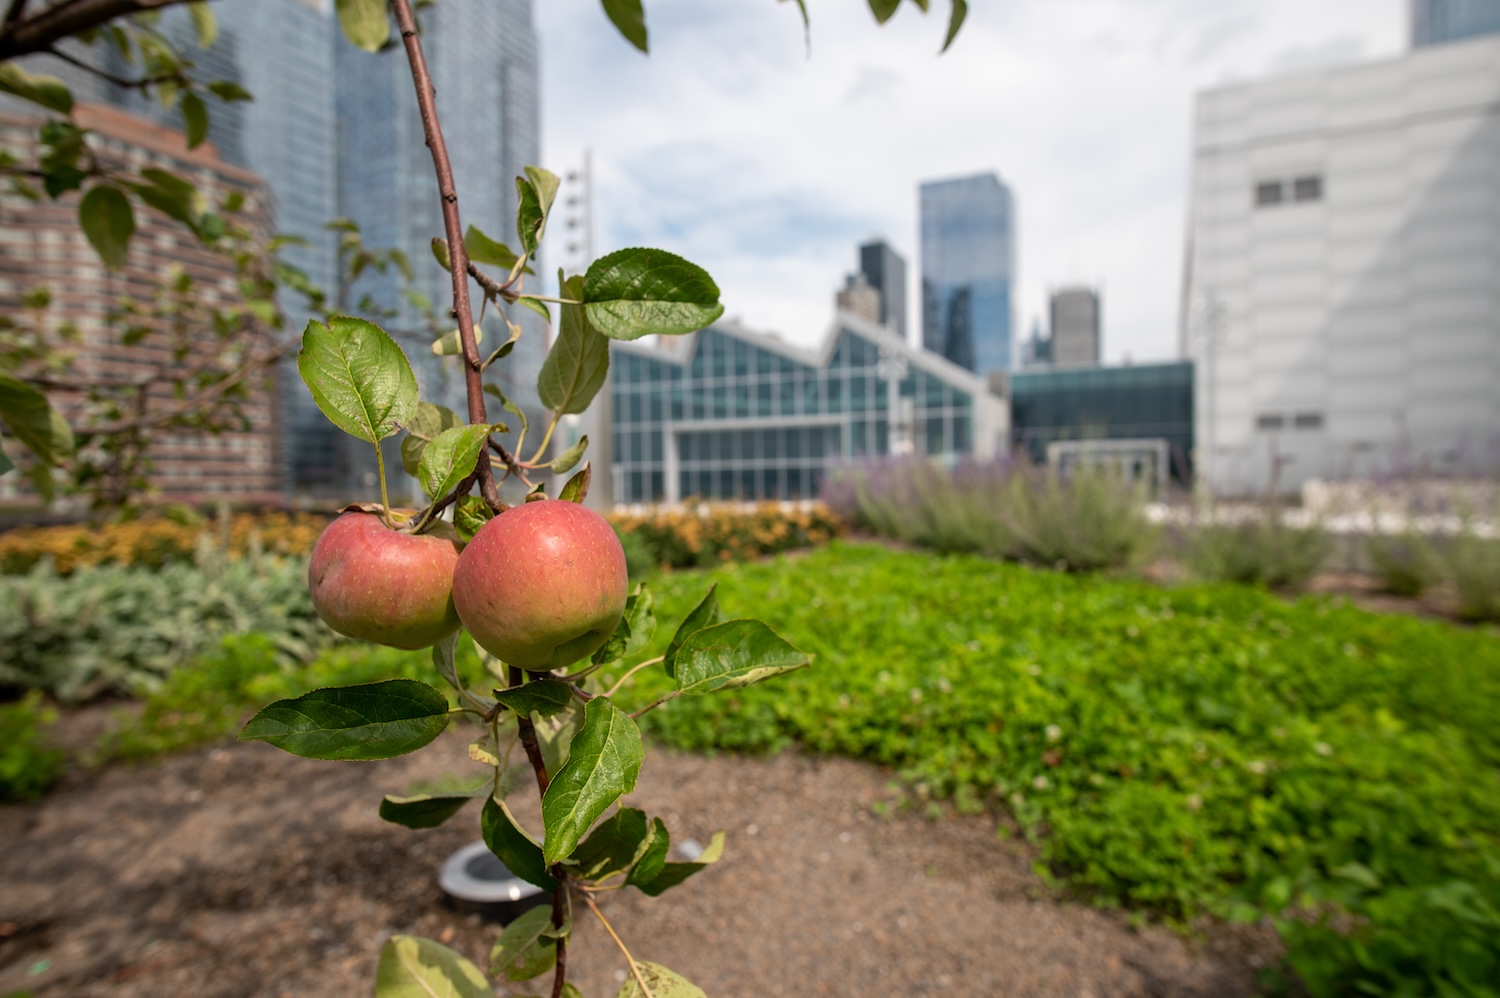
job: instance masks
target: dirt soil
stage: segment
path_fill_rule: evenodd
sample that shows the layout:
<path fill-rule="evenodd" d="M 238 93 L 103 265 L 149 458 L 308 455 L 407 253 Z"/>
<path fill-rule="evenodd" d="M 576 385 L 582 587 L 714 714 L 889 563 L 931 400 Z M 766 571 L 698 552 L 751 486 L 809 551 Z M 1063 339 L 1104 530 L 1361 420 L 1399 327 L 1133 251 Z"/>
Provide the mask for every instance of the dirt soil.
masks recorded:
<path fill-rule="evenodd" d="M 452 851 L 479 837 L 474 805 L 439 829 L 416 832 L 382 822 L 375 811 L 383 792 L 407 793 L 423 781 L 480 774 L 453 731 L 427 751 L 382 763 L 330 763 L 298 759 L 261 744 L 227 743 L 150 765 L 75 776 L 42 802 L 0 806 L 0 995 L 67 996 L 370 996 L 380 944 L 394 932 L 436 937 L 483 965 L 500 926 L 446 908 L 436 882 L 436 870 Z M 630 891 L 606 895 L 605 912 L 637 957 L 669 965 L 718 998 L 917 995 L 1022 996 L 1226 996 L 1252 993 L 1256 970 L 1279 958 L 1279 946 L 1267 927 L 1210 926 L 1191 940 L 1160 927 L 1131 928 L 1126 915 L 1057 900 L 1031 871 L 1034 856 L 1025 846 L 999 838 L 993 816 L 931 818 L 887 806 L 897 797 L 889 774 L 869 765 L 788 754 L 770 760 L 679 755 L 651 750 L 631 803 L 666 818 L 677 839 L 729 832 L 724 860 L 658 900 Z M 573 980 L 588 998 L 613 996 L 624 979 L 624 961 L 599 924 L 580 907 L 569 961 Z M 522 823 L 539 828 L 534 796 L 513 795 Z M 496 989 L 498 995 L 543 992 L 546 979 Z"/>

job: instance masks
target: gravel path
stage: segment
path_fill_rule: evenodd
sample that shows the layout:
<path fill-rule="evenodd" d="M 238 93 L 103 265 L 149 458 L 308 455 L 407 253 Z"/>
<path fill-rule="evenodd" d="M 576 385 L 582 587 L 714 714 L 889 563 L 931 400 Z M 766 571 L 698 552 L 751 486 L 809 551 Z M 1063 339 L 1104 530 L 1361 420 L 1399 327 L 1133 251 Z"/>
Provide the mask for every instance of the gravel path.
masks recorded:
<path fill-rule="evenodd" d="M 482 964 L 499 928 L 442 906 L 435 870 L 451 851 L 479 836 L 473 806 L 439 829 L 418 833 L 384 823 L 374 813 L 382 793 L 407 791 L 418 781 L 479 774 L 455 732 L 421 754 L 383 763 L 324 763 L 297 759 L 263 745 L 231 743 L 139 768 L 119 767 L 69 782 L 42 803 L 0 806 L 0 995 L 23 989 L 38 997 L 369 996 L 380 944 L 393 931 L 437 937 Z M 994 817 L 927 818 L 898 811 L 888 773 L 859 763 L 785 755 L 770 760 L 679 755 L 651 750 L 631 803 L 666 818 L 677 839 L 729 832 L 725 858 L 690 882 L 656 900 L 632 891 L 608 895 L 605 911 L 637 957 L 669 965 L 718 998 L 915 995 L 1022 996 L 1225 996 L 1252 993 L 1256 968 L 1278 958 L 1276 939 L 1266 928 L 1212 926 L 1193 941 L 1156 926 L 1134 931 L 1123 914 L 1055 901 L 1032 871 L 1027 847 L 998 838 Z M 579 908 L 569 975 L 588 998 L 611 997 L 623 981 L 623 960 L 598 924 Z M 539 828 L 534 801 L 517 809 L 523 822 Z M 536 992 L 541 981 L 496 994 Z"/>

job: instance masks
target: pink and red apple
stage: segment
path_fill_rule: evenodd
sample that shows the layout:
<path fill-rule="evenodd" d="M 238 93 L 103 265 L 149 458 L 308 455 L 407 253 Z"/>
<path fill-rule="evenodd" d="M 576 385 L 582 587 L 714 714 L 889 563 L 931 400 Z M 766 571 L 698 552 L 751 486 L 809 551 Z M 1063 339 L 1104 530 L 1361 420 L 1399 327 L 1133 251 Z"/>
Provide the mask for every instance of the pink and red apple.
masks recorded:
<path fill-rule="evenodd" d="M 336 631 L 350 637 L 404 649 L 419 649 L 433 644 L 453 633 L 461 625 L 452 600 L 453 575 L 459 556 L 455 541 L 433 534 L 413 534 L 391 529 L 379 514 L 351 511 L 338 516 L 321 534 L 313 549 L 309 566 L 309 586 L 313 604 L 320 617 Z"/>
<path fill-rule="evenodd" d="M 460 555 L 453 579 L 453 598 L 460 620 L 481 647 L 507 664 L 537 673 L 563 668 L 593 653 L 609 639 L 623 615 L 627 597 L 627 572 L 623 548 L 608 522 L 596 513 L 574 502 L 552 499 L 523 503 L 497 515 L 479 530 Z"/>

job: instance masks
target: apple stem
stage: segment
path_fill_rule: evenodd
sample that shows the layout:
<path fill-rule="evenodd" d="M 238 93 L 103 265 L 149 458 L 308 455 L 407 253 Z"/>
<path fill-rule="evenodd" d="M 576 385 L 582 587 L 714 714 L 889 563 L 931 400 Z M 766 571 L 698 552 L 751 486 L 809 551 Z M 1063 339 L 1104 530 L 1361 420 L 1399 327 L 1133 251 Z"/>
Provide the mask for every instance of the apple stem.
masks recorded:
<path fill-rule="evenodd" d="M 387 488 L 387 480 L 382 448 L 378 441 L 374 444 L 377 460 L 377 468 L 381 494 L 382 516 L 387 526 L 392 529 L 396 529 L 390 513 L 390 506 Z"/>

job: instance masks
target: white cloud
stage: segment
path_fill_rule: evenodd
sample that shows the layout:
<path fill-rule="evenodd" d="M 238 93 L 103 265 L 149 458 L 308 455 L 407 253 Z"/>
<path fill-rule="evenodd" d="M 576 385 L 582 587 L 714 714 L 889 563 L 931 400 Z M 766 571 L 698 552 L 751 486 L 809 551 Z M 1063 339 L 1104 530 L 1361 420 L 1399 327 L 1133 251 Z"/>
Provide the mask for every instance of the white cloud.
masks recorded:
<path fill-rule="evenodd" d="M 663 246 L 705 265 L 721 284 L 729 313 L 798 342 L 813 343 L 828 327 L 834 292 L 854 265 L 858 241 L 883 235 L 909 260 L 915 320 L 917 185 L 924 180 L 994 169 L 1012 187 L 1019 210 L 1017 335 L 1044 311 L 1047 287 L 1074 280 L 1100 283 L 1105 291 L 1105 351 L 1110 358 L 1167 358 L 1175 349 L 1192 97 L 1204 87 L 1279 71 L 1398 52 L 1404 29 L 1401 0 L 1327 0 L 1317 6 L 1290 0 L 1079 0 L 971 0 L 969 22 L 949 53 L 938 58 L 948 7 L 940 0 L 926 19 L 908 4 L 883 29 L 875 25 L 862 0 L 809 0 L 813 32 L 809 54 L 795 5 L 764 0 L 645 0 L 653 54 L 643 57 L 615 34 L 594 0 L 546 0 L 536 5 L 543 57 L 544 150 L 552 170 L 570 169 L 593 147 L 599 252 L 635 243 Z"/>

